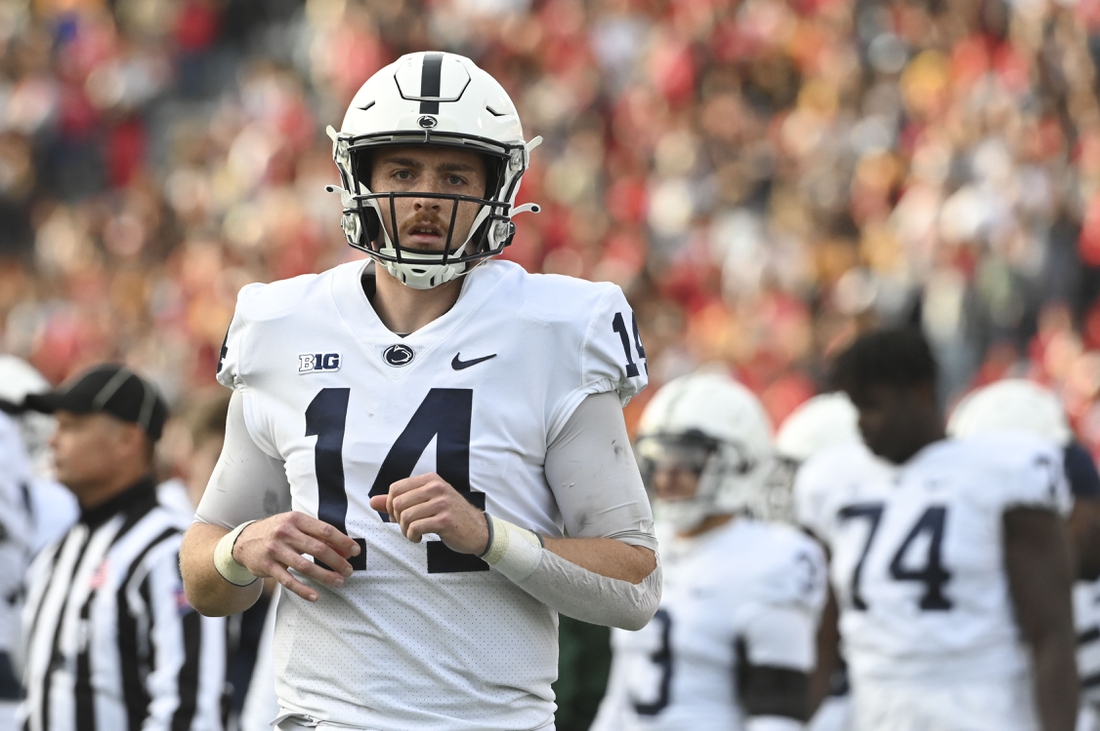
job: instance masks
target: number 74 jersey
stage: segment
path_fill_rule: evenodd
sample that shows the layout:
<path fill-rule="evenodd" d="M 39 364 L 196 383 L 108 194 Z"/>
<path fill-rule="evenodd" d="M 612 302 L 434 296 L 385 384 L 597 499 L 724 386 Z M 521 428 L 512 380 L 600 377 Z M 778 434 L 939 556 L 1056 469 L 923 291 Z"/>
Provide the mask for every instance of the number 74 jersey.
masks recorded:
<path fill-rule="evenodd" d="M 935 442 L 897 468 L 877 459 L 861 444 L 836 447 L 809 460 L 796 476 L 795 493 L 799 520 L 825 542 L 830 551 L 830 577 L 840 610 L 840 628 L 844 652 L 853 678 L 943 681 L 1017 677 L 1027 670 L 1027 658 L 1014 617 L 1004 565 L 1002 514 L 1015 507 L 1036 507 L 1065 512 L 1070 502 L 1059 449 L 1028 434 L 1003 432 Z"/>
<path fill-rule="evenodd" d="M 553 719 L 552 683 L 557 669 L 556 615 L 473 555 L 453 553 L 434 536 L 418 544 L 408 541 L 387 517 L 369 508 L 370 497 L 387 493 L 392 482 L 434 471 L 477 506 L 508 521 L 550 535 L 587 535 L 583 519 L 572 525 L 559 508 L 563 490 L 596 491 L 601 484 L 549 485 L 543 470 L 548 448 L 582 400 L 591 393 L 616 392 L 623 403 L 646 385 L 646 366 L 633 315 L 619 287 L 554 276 L 529 274 L 510 262 L 488 261 L 465 276 L 455 307 L 428 325 L 402 338 L 383 327 L 364 292 L 363 262 L 348 263 L 321 274 L 243 288 L 223 352 L 218 380 L 240 392 L 248 432 L 258 447 L 285 464 L 293 509 L 326 521 L 360 542 L 364 550 L 352 561 L 355 572 L 338 591 L 318 586 L 321 599 L 313 605 L 288 592 L 280 603 L 275 646 L 280 701 L 286 709 L 354 727 L 378 729 L 536 729 Z M 242 512 L 216 519 L 230 526 L 248 517 Z"/>

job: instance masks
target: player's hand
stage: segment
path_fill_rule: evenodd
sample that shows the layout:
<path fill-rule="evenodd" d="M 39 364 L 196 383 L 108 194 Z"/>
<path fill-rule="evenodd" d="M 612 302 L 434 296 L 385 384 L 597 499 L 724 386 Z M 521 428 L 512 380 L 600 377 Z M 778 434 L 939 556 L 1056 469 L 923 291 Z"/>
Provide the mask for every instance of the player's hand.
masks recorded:
<path fill-rule="evenodd" d="M 410 541 L 419 542 L 425 534 L 436 533 L 447 546 L 456 552 L 479 555 L 485 551 L 489 537 L 484 513 L 473 505 L 448 483 L 433 472 L 400 480 L 392 484 L 387 495 L 376 495 L 370 499 L 370 508 L 389 514 L 391 520 L 399 524 L 402 532 Z"/>
<path fill-rule="evenodd" d="M 360 549 L 356 542 L 328 523 L 299 512 L 287 512 L 270 517 L 247 526 L 240 534 L 233 549 L 233 558 L 257 577 L 272 577 L 289 590 L 309 601 L 317 601 L 318 595 L 316 591 L 297 580 L 288 570 L 292 568 L 301 574 L 334 588 L 342 587 L 345 578 L 351 576 L 353 569 L 347 559 L 359 553 Z M 302 555 L 311 555 L 334 570 L 328 570 Z"/>

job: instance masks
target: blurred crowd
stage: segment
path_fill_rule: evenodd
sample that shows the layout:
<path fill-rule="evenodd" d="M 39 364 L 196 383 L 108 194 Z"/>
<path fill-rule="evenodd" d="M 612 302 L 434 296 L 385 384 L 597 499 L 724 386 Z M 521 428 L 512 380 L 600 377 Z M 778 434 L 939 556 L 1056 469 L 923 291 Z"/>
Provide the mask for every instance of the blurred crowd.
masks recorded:
<path fill-rule="evenodd" d="M 1100 0 L 134 0 L 9 0 L 0 9 L 0 350 L 26 358 L 53 382 L 106 358 L 127 361 L 155 379 L 172 403 L 210 385 L 237 291 L 243 284 L 314 272 L 359 255 L 343 243 L 339 198 L 323 188 L 338 179 L 324 126 L 339 126 L 346 105 L 363 80 L 404 52 L 436 48 L 468 54 L 509 88 L 529 136 L 544 136 L 520 195 L 544 210 L 518 219 L 519 232 L 507 255 L 532 271 L 563 273 L 622 284 L 638 313 L 654 386 L 708 361 L 722 361 L 761 397 L 776 423 L 823 384 L 823 359 L 870 323 L 922 322 L 944 367 L 942 401 L 949 404 L 971 386 L 1005 375 L 1027 375 L 1058 391 L 1086 445 L 1100 455 L 1100 79 Z"/>

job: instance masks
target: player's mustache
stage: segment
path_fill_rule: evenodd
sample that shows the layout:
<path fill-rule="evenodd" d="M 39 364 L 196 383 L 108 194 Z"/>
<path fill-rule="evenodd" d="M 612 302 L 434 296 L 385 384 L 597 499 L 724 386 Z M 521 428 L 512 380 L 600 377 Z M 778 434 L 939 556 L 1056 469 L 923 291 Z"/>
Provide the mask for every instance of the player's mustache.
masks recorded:
<path fill-rule="evenodd" d="M 436 217 L 424 217 L 418 218 L 408 223 L 404 227 L 405 231 L 410 233 L 418 228 L 434 229 L 437 233 L 442 234 L 446 233 L 449 229 L 449 224 Z"/>

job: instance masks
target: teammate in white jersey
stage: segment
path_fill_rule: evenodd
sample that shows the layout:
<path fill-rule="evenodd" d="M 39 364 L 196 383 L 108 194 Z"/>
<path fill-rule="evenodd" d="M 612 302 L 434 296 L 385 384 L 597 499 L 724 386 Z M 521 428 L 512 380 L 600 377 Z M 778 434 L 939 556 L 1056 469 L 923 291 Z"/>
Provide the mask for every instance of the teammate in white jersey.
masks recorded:
<path fill-rule="evenodd" d="M 10 355 L 0 355 L 0 399 L 13 407 L 13 417 L 18 426 L 30 463 L 32 474 L 30 481 L 25 484 L 25 521 L 31 532 L 31 553 L 36 553 L 51 542 L 62 537 L 78 518 L 79 508 L 73 493 L 56 481 L 48 442 L 56 428 L 54 416 L 23 409 L 23 405 L 28 395 L 45 393 L 51 390 L 51 385 L 40 372 L 23 359 Z"/>
<path fill-rule="evenodd" d="M 804 484 L 799 492 L 794 492 L 793 485 L 798 469 L 815 454 L 837 445 L 857 445 L 864 449 L 858 429 L 858 412 L 844 393 L 833 392 L 814 396 L 795 409 L 780 425 L 775 440 L 777 463 L 775 482 L 785 486 L 790 493 L 791 520 L 802 527 L 814 523 L 811 516 L 819 512 L 831 486 L 824 483 L 817 492 L 806 492 Z M 807 727 L 807 731 L 847 731 L 851 727 L 849 685 L 845 663 L 838 653 L 836 597 L 829 591 L 819 627 L 817 648 L 818 669 L 811 678 L 811 698 L 816 709 Z M 772 492 L 782 492 L 778 485 Z"/>
<path fill-rule="evenodd" d="M 1039 384 L 1022 379 L 1011 378 L 997 381 L 975 390 L 962 399 L 953 411 L 947 423 L 947 434 L 957 437 L 966 437 L 977 433 L 1013 430 L 1032 432 L 1057 444 L 1063 448 L 1066 475 L 1073 499 L 1073 509 L 1066 524 L 1076 566 L 1077 581 L 1073 591 L 1074 618 L 1077 635 L 1077 665 L 1081 686 L 1082 713 L 1078 725 L 1078 731 L 1094 731 L 1100 724 L 1100 582 L 1096 581 L 1100 552 L 1097 547 L 1100 509 L 1100 475 L 1091 456 L 1075 438 L 1061 401 L 1053 391 Z"/>
<path fill-rule="evenodd" d="M 660 610 L 643 632 L 612 631 L 613 662 L 608 687 L 592 731 L 643 731 L 704 730 L 798 731 L 810 714 L 809 675 L 814 666 L 814 638 L 825 589 L 825 560 L 818 544 L 792 526 L 754 518 L 767 507 L 766 482 L 772 471 L 770 428 L 762 406 L 751 392 L 722 374 L 704 372 L 672 380 L 653 397 L 642 416 L 636 448 L 651 495 L 664 550 L 664 592 Z"/>
<path fill-rule="evenodd" d="M 878 461 L 851 447 L 837 447 L 813 457 L 797 475 L 799 485 L 828 484 L 827 500 L 810 527 L 830 550 L 830 576 L 840 609 L 840 632 L 851 679 L 855 728 L 861 731 L 888 731 L 972 729 L 1070 731 L 1074 726 L 1077 698 L 1070 592 L 1072 573 L 1060 511 L 1069 506 L 1061 453 L 1055 445 L 1025 433 L 984 434 L 967 439 L 946 439 L 935 395 L 936 365 L 923 334 L 908 329 L 873 332 L 860 338 L 836 360 L 835 379 L 859 410 L 861 436 Z"/>
<path fill-rule="evenodd" d="M 590 622 L 640 629 L 658 608 L 661 585 L 651 513 L 620 407 L 647 384 L 645 357 L 632 311 L 618 287 L 555 276 L 530 275 L 514 264 L 493 259 L 514 236 L 513 215 L 536 206 L 515 206 L 518 185 L 538 139 L 525 142 L 515 107 L 499 83 L 463 56 L 418 52 L 401 58 L 369 79 L 352 100 L 340 132 L 329 129 L 342 182 L 343 232 L 375 263 L 351 262 L 323 273 L 242 289 L 217 376 L 233 390 L 223 452 L 185 543 L 182 564 L 189 597 L 204 613 L 227 614 L 249 607 L 261 590 L 253 577 L 274 576 L 282 585 L 274 651 L 282 730 L 310 726 L 381 730 L 552 729 L 557 611 Z"/>
<path fill-rule="evenodd" d="M 1056 444 L 1062 448 L 1068 483 L 1073 497 L 1073 508 L 1067 521 L 1067 527 L 1077 580 L 1094 581 L 1100 578 L 1100 478 L 1091 455 L 1076 439 L 1060 399 L 1054 392 L 1038 383 L 1018 378 L 1008 378 L 991 383 L 966 395 L 953 410 L 946 426 L 948 436 L 965 437 L 984 432 L 1021 431 L 1033 433 Z"/>
<path fill-rule="evenodd" d="M 31 558 L 31 534 L 26 506 L 26 491 L 31 479 L 30 463 L 15 421 L 0 409 L 0 564 L 6 568 L 0 573 L 0 728 L 15 728 L 15 712 L 23 691 L 13 663 L 13 651 L 18 645 L 19 619 L 24 591 L 23 577 Z"/>

